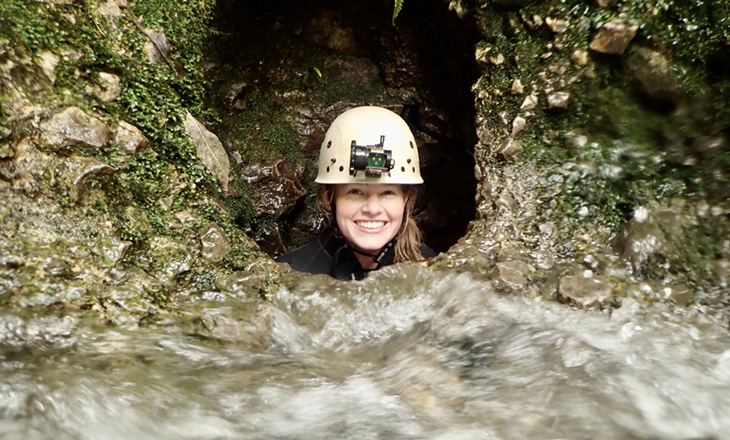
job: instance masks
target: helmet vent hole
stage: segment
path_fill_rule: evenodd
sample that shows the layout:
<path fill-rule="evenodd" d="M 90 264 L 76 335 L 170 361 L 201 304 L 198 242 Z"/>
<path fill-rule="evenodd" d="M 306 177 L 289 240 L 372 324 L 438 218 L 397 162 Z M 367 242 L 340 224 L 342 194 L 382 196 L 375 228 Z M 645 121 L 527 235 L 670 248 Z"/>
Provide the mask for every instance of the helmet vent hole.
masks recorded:
<path fill-rule="evenodd" d="M 415 167 L 412 167 L 412 170 L 415 174 L 416 169 L 415 171 Z"/>
<path fill-rule="evenodd" d="M 409 158 L 407 160 L 408 165 L 409 164 L 413 161 Z"/>
<path fill-rule="evenodd" d="M 409 141 L 409 142 L 411 149 L 414 149 L 414 145 L 412 141 Z"/>
<path fill-rule="evenodd" d="M 328 171 L 329 173 L 330 169 L 329 165 L 326 169 L 327 173 Z"/>
<path fill-rule="evenodd" d="M 340 166 L 339 169 L 340 172 L 343 172 L 344 170 L 344 166 Z"/>
<path fill-rule="evenodd" d="M 405 167 L 401 167 L 401 171 L 404 172 L 405 172 Z"/>
<path fill-rule="evenodd" d="M 336 162 L 336 158 L 332 157 L 334 158 L 331 158 L 331 162 L 334 163 Z"/>
<path fill-rule="evenodd" d="M 327 146 L 327 148 L 330 148 L 332 144 L 332 143 L 331 141 L 328 141 Z"/>

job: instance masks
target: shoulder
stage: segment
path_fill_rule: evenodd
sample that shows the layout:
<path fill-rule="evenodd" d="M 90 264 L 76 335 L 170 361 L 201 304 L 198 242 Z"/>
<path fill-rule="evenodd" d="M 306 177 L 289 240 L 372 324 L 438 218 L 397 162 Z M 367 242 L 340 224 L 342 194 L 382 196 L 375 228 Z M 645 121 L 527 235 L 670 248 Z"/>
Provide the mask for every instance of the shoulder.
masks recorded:
<path fill-rule="evenodd" d="M 293 251 L 275 258 L 275 261 L 289 264 L 293 269 L 302 272 L 317 274 L 329 274 L 332 260 L 330 256 L 321 245 L 320 240 L 316 240 Z"/>

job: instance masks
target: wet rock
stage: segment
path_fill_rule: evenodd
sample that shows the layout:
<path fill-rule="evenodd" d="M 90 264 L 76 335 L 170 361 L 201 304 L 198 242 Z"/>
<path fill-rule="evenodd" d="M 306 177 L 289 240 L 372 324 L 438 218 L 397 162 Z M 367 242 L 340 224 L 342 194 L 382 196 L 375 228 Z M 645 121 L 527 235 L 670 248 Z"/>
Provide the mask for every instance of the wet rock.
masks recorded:
<path fill-rule="evenodd" d="M 148 36 L 149 40 L 145 42 L 145 51 L 150 62 L 155 63 L 162 62 L 168 57 L 171 52 L 171 48 L 165 35 L 163 32 L 151 29 L 146 29 L 144 33 Z"/>
<path fill-rule="evenodd" d="M 722 287 L 727 287 L 730 283 L 730 260 L 726 259 L 717 259 L 712 262 L 712 267 L 713 277 L 716 283 Z"/>
<path fill-rule="evenodd" d="M 720 136 L 702 136 L 694 140 L 692 147 L 693 151 L 697 153 L 708 155 L 712 155 L 724 150 L 723 149 L 727 143 L 726 137 Z"/>
<path fill-rule="evenodd" d="M 112 21 L 118 17 L 123 16 L 123 13 L 119 6 L 115 0 L 107 0 L 105 1 L 101 0 L 95 12 L 103 17 L 108 21 Z"/>
<path fill-rule="evenodd" d="M 45 51 L 40 54 L 38 63 L 46 77 L 51 81 L 51 84 L 55 83 L 56 78 L 55 73 L 55 69 L 59 63 L 61 58 L 57 55 L 49 51 Z"/>
<path fill-rule="evenodd" d="M 210 223 L 197 232 L 201 241 L 202 249 L 201 251 L 204 259 L 212 263 L 218 262 L 231 252 L 231 247 L 226 238 L 224 231 L 214 222 L 210 222 Z"/>
<path fill-rule="evenodd" d="M 284 158 L 280 158 L 272 164 L 252 164 L 245 167 L 242 172 L 242 178 L 250 183 L 254 183 L 255 199 L 254 204 L 258 215 L 267 214 L 277 217 L 290 212 L 298 200 L 306 194 L 306 190 L 301 183 L 298 176 L 286 163 Z"/>
<path fill-rule="evenodd" d="M 519 116 L 513 120 L 512 125 L 512 130 L 510 136 L 513 138 L 515 138 L 519 135 L 525 130 L 526 126 L 526 120 Z"/>
<path fill-rule="evenodd" d="M 533 93 L 531 93 L 531 94 L 527 96 L 520 107 L 520 109 L 525 110 L 529 110 L 533 109 L 537 106 L 538 102 L 538 97 Z"/>
<path fill-rule="evenodd" d="M 152 262 L 153 275 L 166 284 L 170 283 L 180 274 L 190 270 L 193 259 L 187 247 L 184 243 L 178 241 L 164 236 L 157 236 L 150 240 L 150 244 L 149 255 Z"/>
<path fill-rule="evenodd" d="M 497 152 L 499 154 L 506 160 L 512 159 L 516 156 L 524 151 L 523 147 L 514 139 L 510 137 L 505 140 L 500 147 Z"/>
<path fill-rule="evenodd" d="M 551 31 L 555 33 L 561 34 L 566 32 L 568 28 L 568 20 L 560 19 L 548 17 L 544 20 L 546 24 Z"/>
<path fill-rule="evenodd" d="M 266 280 L 266 275 L 254 274 L 244 271 L 238 271 L 215 278 L 215 286 L 222 291 L 234 294 L 237 298 L 246 298 L 253 299 L 258 298 L 260 292 Z"/>
<path fill-rule="evenodd" d="M 125 208 L 123 213 L 119 218 L 119 225 L 131 240 L 138 241 L 145 239 L 152 235 L 152 227 L 144 211 L 137 207 L 129 205 Z"/>
<path fill-rule="evenodd" d="M 105 268 L 113 268 L 123 257 L 125 252 L 131 244 L 130 242 L 121 240 L 117 237 L 100 235 L 95 242 L 93 248 L 93 253 L 96 257 L 99 265 Z"/>
<path fill-rule="evenodd" d="M 598 8 L 605 9 L 610 7 L 617 3 L 618 0 L 593 0 L 593 2 Z"/>
<path fill-rule="evenodd" d="M 580 66 L 584 66 L 588 64 L 588 60 L 589 60 L 587 51 L 582 50 L 575 50 L 571 56 L 571 59 L 576 65 Z"/>
<path fill-rule="evenodd" d="M 327 60 L 324 64 L 326 68 L 335 68 L 339 70 L 339 80 L 348 84 L 363 86 L 368 86 L 379 81 L 380 77 L 380 70 L 369 58 L 349 57 L 342 58 L 332 58 Z"/>
<path fill-rule="evenodd" d="M 570 98 L 570 94 L 566 92 L 555 92 L 547 95 L 547 104 L 548 108 L 553 109 L 567 109 L 569 104 Z"/>
<path fill-rule="evenodd" d="M 203 313 L 200 319 L 202 325 L 198 326 L 197 334 L 202 336 L 243 345 L 249 347 L 263 347 L 269 340 L 273 326 L 273 313 L 270 307 L 254 303 L 244 303 L 231 306 L 210 308 Z"/>
<path fill-rule="evenodd" d="M 522 83 L 520 79 L 515 79 L 512 84 L 510 92 L 514 95 L 522 95 L 524 91 L 524 88 Z"/>
<path fill-rule="evenodd" d="M 349 28 L 343 28 L 338 26 L 333 28 L 329 39 L 327 45 L 330 49 L 338 51 L 347 51 L 356 49 L 357 46 L 353 30 Z"/>
<path fill-rule="evenodd" d="M 69 190 L 69 194 L 72 200 L 79 202 L 87 191 L 92 181 L 101 176 L 108 176 L 113 174 L 117 171 L 107 164 L 92 158 L 79 158 L 74 159 L 76 169 L 71 180 Z"/>
<path fill-rule="evenodd" d="M 501 194 L 495 202 L 496 209 L 504 209 L 508 212 L 512 213 L 515 209 L 515 202 L 514 198 L 506 194 Z"/>
<path fill-rule="evenodd" d="M 121 88 L 120 77 L 114 74 L 103 72 L 99 72 L 100 81 L 100 85 L 94 88 L 94 95 L 100 100 L 104 102 L 110 102 L 116 100 L 121 92 Z"/>
<path fill-rule="evenodd" d="M 441 137 L 449 137 L 453 135 L 451 125 L 448 116 L 444 111 L 434 107 L 428 106 L 420 106 L 418 112 L 418 125 L 420 129 L 432 136 Z"/>
<path fill-rule="evenodd" d="M 74 146 L 96 151 L 99 149 L 111 139 L 111 132 L 106 125 L 96 118 L 90 116 L 77 107 L 70 107 L 62 112 L 55 115 L 48 121 L 42 125 L 43 133 L 43 140 L 46 146 L 53 150 L 69 146 Z"/>
<path fill-rule="evenodd" d="M 125 151 L 131 154 L 137 154 L 137 152 L 149 146 L 149 141 L 137 127 L 124 121 L 120 121 L 117 128 L 114 139 L 118 146 L 119 146 Z"/>
<path fill-rule="evenodd" d="M 582 308 L 587 309 L 595 307 L 605 307 L 609 305 L 613 297 L 613 293 L 611 288 L 607 283 L 596 277 L 587 278 L 576 276 L 565 276 L 559 279 L 558 293 L 562 299 L 573 302 Z"/>
<path fill-rule="evenodd" d="M 489 129 L 483 124 L 477 124 L 477 133 L 479 140 L 481 144 L 486 146 L 490 145 L 494 141 L 494 137 Z"/>
<path fill-rule="evenodd" d="M 255 231 L 254 240 L 261 250 L 272 256 L 283 255 L 288 251 L 278 226 L 274 224 L 275 225 L 263 225 Z"/>
<path fill-rule="evenodd" d="M 496 263 L 491 275 L 491 280 L 495 289 L 500 290 L 520 291 L 524 289 L 525 279 L 529 272 L 529 265 L 522 261 L 518 260 L 513 260 L 509 261 L 501 262 Z"/>
<path fill-rule="evenodd" d="M 652 98 L 669 101 L 676 99 L 676 95 L 679 84 L 678 80 L 671 71 L 670 61 L 661 53 L 647 48 L 639 47 L 627 59 L 628 66 L 630 70 L 641 85 L 644 92 Z"/>
<path fill-rule="evenodd" d="M 629 25 L 624 20 L 616 19 L 605 24 L 598 32 L 589 45 L 589 49 L 600 53 L 609 54 L 615 54 L 620 55 L 624 53 L 629 43 L 635 36 L 638 29 L 638 25 Z"/>

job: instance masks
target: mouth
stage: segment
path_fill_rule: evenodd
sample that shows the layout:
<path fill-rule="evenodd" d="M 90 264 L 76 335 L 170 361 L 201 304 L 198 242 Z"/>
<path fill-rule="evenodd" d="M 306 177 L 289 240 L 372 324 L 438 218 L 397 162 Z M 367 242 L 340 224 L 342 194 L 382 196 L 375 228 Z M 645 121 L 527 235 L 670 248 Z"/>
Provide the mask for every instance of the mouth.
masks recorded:
<path fill-rule="evenodd" d="M 361 228 L 365 229 L 366 230 L 371 230 L 373 231 L 381 229 L 386 225 L 386 221 L 355 221 L 355 224 Z"/>

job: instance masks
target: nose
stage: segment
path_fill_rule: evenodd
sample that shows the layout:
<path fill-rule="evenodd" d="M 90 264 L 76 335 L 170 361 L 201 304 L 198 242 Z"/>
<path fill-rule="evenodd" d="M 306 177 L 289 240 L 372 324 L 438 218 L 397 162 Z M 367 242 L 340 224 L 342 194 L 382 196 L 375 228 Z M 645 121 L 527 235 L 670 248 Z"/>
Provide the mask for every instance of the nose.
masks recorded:
<path fill-rule="evenodd" d="M 363 212 L 373 215 L 379 214 L 383 210 L 382 205 L 379 197 L 377 193 L 375 194 L 369 195 L 364 206 L 362 207 Z"/>

